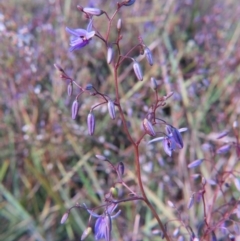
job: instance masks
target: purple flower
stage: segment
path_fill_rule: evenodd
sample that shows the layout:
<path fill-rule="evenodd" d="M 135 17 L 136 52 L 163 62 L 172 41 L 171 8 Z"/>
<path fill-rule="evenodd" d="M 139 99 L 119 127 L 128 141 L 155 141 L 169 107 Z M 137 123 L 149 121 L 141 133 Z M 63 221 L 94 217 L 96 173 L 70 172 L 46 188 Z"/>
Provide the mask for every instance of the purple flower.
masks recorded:
<path fill-rule="evenodd" d="M 99 215 L 95 213 L 88 209 L 85 204 L 84 205 L 86 208 L 86 209 L 90 215 L 97 218 L 94 228 L 95 236 L 95 240 L 105 239 L 106 241 L 110 241 L 111 237 L 112 223 L 112 219 L 116 218 L 121 212 L 121 210 L 120 210 L 115 214 L 111 216 L 111 215 L 117 207 L 119 205 L 115 204 L 111 204 L 108 206 L 106 208 L 105 212 L 101 215 Z"/>
<path fill-rule="evenodd" d="M 158 141 L 163 141 L 163 147 L 166 154 L 170 156 L 172 155 L 172 151 L 183 148 L 183 143 L 182 138 L 180 134 L 182 132 L 184 132 L 188 129 L 186 128 L 182 128 L 177 130 L 176 128 L 173 128 L 169 126 L 166 126 L 166 136 L 162 137 L 159 137 L 155 138 L 148 142 L 148 144 Z"/>
<path fill-rule="evenodd" d="M 66 26 L 66 31 L 72 35 L 70 39 L 70 46 L 71 46 L 69 50 L 71 52 L 75 50 L 80 49 L 87 45 L 92 38 L 95 34 L 95 31 L 88 31 L 84 29 L 71 29 L 67 27 Z"/>

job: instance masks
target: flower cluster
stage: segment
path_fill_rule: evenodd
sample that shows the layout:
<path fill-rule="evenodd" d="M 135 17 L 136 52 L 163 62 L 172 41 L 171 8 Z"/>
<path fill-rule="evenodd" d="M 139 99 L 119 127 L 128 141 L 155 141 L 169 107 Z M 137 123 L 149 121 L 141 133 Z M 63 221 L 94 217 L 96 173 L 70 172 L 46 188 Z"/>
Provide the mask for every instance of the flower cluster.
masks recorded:
<path fill-rule="evenodd" d="M 89 21 L 86 29 L 72 29 L 67 27 L 66 30 L 71 35 L 70 40 L 70 52 L 78 50 L 88 45 L 93 37 L 100 39 L 106 47 L 106 60 L 108 64 L 113 66 L 115 79 L 115 99 L 110 98 L 108 94 L 101 92 L 91 84 L 88 84 L 83 88 L 70 77 L 66 73 L 59 65 L 54 65 L 61 73 L 61 78 L 68 81 L 68 95 L 71 96 L 73 92 L 73 86 L 76 86 L 79 92 L 72 104 L 72 119 L 76 119 L 80 107 L 79 100 L 81 95 L 85 93 L 89 94 L 93 97 L 97 97 L 102 100 L 90 108 L 87 118 L 88 133 L 91 136 L 95 134 L 96 120 L 94 113 L 95 109 L 102 105 L 106 105 L 111 121 L 120 118 L 124 129 L 130 141 L 136 150 L 136 153 L 139 153 L 138 146 L 145 135 L 149 135 L 154 138 L 163 132 L 157 132 L 157 126 L 164 124 L 166 127 L 166 132 L 163 137 L 158 137 L 150 141 L 151 142 L 162 140 L 165 152 L 171 157 L 172 151 L 183 148 L 183 140 L 180 133 L 187 129 L 177 129 L 156 116 L 157 109 L 165 105 L 167 100 L 174 94 L 172 92 L 165 96 L 161 97 L 158 92 L 159 88 L 158 82 L 155 78 L 151 77 L 151 83 L 154 94 L 154 99 L 147 114 L 143 119 L 142 123 L 143 131 L 138 140 L 134 140 L 130 133 L 121 104 L 117 84 L 118 86 L 117 75 L 119 66 L 127 59 L 132 61 L 132 68 L 136 78 L 140 81 L 143 81 L 144 77 L 142 69 L 137 57 L 129 57 L 134 53 L 136 49 L 139 49 L 141 54 L 144 54 L 148 65 L 154 66 L 153 56 L 150 48 L 146 45 L 141 37 L 138 38 L 138 44 L 132 48 L 124 55 L 121 54 L 120 42 L 122 38 L 122 20 L 118 18 L 116 29 L 117 35 L 115 41 L 110 41 L 110 30 L 112 26 L 112 21 L 121 8 L 125 6 L 130 6 L 134 4 L 136 0 L 126 0 L 117 4 L 117 9 L 111 18 L 104 10 L 96 8 L 84 7 L 78 6 L 78 9 L 83 12 Z M 105 195 L 104 204 L 94 209 L 89 209 L 85 204 L 82 206 L 76 205 L 73 207 L 85 209 L 90 214 L 88 227 L 84 232 L 81 240 L 85 239 L 92 231 L 90 224 L 91 218 L 97 218 L 94 227 L 95 240 L 105 239 L 106 241 L 110 241 L 112 228 L 112 220 L 119 215 L 121 211 L 114 213 L 115 210 L 121 202 L 140 200 L 145 202 L 152 211 L 159 224 L 163 234 L 167 240 L 170 240 L 164 227 L 154 208 L 149 201 L 145 193 L 143 186 L 140 171 L 136 173 L 142 195 L 138 195 L 123 179 L 124 172 L 125 168 L 123 162 L 119 162 L 117 165 L 113 165 L 105 156 L 99 155 L 95 156 L 101 161 L 107 162 L 112 169 L 117 175 L 117 183 L 125 187 L 129 193 L 128 198 L 118 200 L 114 198 L 115 187 L 111 187 L 110 192 Z M 94 27 L 94 18 L 98 17 L 103 15 L 106 17 L 108 22 L 108 32 L 104 35 Z M 140 170 L 139 154 L 136 154 L 136 170 Z M 104 212 L 100 215 L 94 212 L 98 208 L 104 208 Z M 70 211 L 63 215 L 62 222 L 63 224 L 67 219 Z"/>

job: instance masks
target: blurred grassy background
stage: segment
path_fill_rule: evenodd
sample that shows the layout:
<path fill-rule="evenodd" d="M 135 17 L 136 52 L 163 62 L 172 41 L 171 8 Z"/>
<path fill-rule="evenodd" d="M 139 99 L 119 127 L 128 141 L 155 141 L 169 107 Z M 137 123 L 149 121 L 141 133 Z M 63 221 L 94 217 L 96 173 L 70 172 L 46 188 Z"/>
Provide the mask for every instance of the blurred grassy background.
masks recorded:
<path fill-rule="evenodd" d="M 74 98 L 67 97 L 67 85 L 61 79 L 52 64 L 58 63 L 82 86 L 91 83 L 105 93 L 114 98 L 114 91 L 112 71 L 106 64 L 104 46 L 96 39 L 92 40 L 90 45 L 73 53 L 68 52 L 69 35 L 65 31 L 66 26 L 73 28 L 85 28 L 87 23 L 83 16 L 76 9 L 76 5 L 88 6 L 93 5 L 113 13 L 117 1 L 111 1 L 9 0 L 0 3 L 0 150 L 0 240 L 13 241 L 52 240 L 56 241 L 71 240 L 79 240 L 82 232 L 86 227 L 88 215 L 80 210 L 73 210 L 66 224 L 60 225 L 60 218 L 66 210 L 77 202 L 93 206 L 100 204 L 104 194 L 113 185 L 115 176 L 107 166 L 93 158 L 97 154 L 105 154 L 115 163 L 120 160 L 125 162 L 127 167 L 126 178 L 131 186 L 135 189 L 135 179 L 131 146 L 120 126 L 119 118 L 115 121 L 111 121 L 104 107 L 95 112 L 97 123 L 95 136 L 91 137 L 87 135 L 86 117 L 91 106 L 99 100 L 85 95 L 81 100 L 81 108 L 77 120 L 73 121 L 70 114 L 71 104 Z M 122 101 L 134 138 L 141 134 L 141 119 L 145 115 L 153 97 L 153 92 L 150 87 L 150 77 L 155 76 L 161 86 L 160 93 L 165 94 L 174 91 L 174 96 L 163 109 L 158 112 L 159 116 L 177 127 L 187 126 L 189 130 L 184 136 L 185 148 L 170 158 L 165 156 L 160 143 L 146 146 L 147 138 L 141 147 L 141 158 L 143 173 L 143 178 L 149 198 L 156 207 L 163 221 L 179 219 L 178 212 L 167 206 L 167 200 L 171 200 L 181 213 L 181 217 L 196 233 L 203 220 L 203 208 L 201 202 L 196 204 L 188 211 L 187 204 L 192 194 L 202 189 L 200 183 L 191 179 L 192 174 L 201 172 L 206 179 L 220 180 L 218 174 L 224 171 L 239 170 L 239 160 L 233 147 L 228 154 L 219 156 L 213 155 L 214 151 L 227 141 L 234 142 L 232 126 L 234 121 L 240 121 L 240 67 L 240 8 L 237 0 L 168 0 L 138 0 L 133 6 L 122 9 L 119 15 L 123 21 L 123 33 L 122 48 L 124 53 L 137 43 L 137 38 L 140 34 L 153 53 L 155 64 L 151 69 L 140 55 L 139 60 L 144 71 L 144 79 L 141 83 L 137 82 L 128 61 L 123 65 L 119 74 L 120 90 Z M 121 204 L 122 214 L 114 223 L 113 234 L 114 240 L 160 240 L 151 234 L 152 228 L 157 228 L 156 223 L 148 209 L 139 202 Z M 221 185 L 207 186 L 206 198 L 209 212 L 240 196 L 234 178 L 230 176 L 224 180 L 230 187 L 221 191 Z M 200 157 L 208 160 L 199 169 L 187 170 L 188 163 Z M 97 28 L 106 28 L 106 19 L 102 16 L 94 23 Z M 229 137 L 216 141 L 216 135 L 226 129 L 230 130 Z M 172 221 L 169 225 L 169 234 L 182 225 L 178 221 Z M 213 213 L 211 221 L 212 226 L 220 220 L 221 215 Z M 239 220 L 228 227 L 229 232 L 237 234 L 236 227 Z M 223 239 L 228 232 L 222 233 L 217 227 L 216 235 Z M 120 189 L 120 197 L 127 196 L 126 190 Z M 181 235 L 188 237 L 185 229 L 181 226 Z M 92 235 L 88 240 L 94 240 Z"/>

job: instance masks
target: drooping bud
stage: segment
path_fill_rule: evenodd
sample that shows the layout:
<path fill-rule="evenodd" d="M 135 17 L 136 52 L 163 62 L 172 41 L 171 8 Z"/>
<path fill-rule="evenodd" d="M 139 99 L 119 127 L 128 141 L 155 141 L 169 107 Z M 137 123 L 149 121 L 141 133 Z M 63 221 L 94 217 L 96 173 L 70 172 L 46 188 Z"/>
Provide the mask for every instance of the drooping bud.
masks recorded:
<path fill-rule="evenodd" d="M 73 104 L 72 105 L 72 119 L 76 119 L 79 109 L 79 104 L 78 100 L 74 100 Z"/>
<path fill-rule="evenodd" d="M 103 14 L 103 11 L 97 8 L 92 8 L 87 7 L 83 8 L 83 11 L 88 14 L 96 16 L 99 16 Z"/>
<path fill-rule="evenodd" d="M 118 19 L 117 26 L 117 30 L 120 31 L 121 31 L 122 25 L 122 20 L 120 19 Z"/>
<path fill-rule="evenodd" d="M 218 153 L 216 154 L 224 154 L 228 152 L 231 148 L 231 145 L 227 145 L 229 144 L 225 145 L 221 147 L 219 149 L 218 148 L 216 152 Z"/>
<path fill-rule="evenodd" d="M 115 110 L 115 106 L 113 102 L 114 101 L 108 100 L 108 108 L 109 114 L 112 120 L 113 119 L 114 120 L 116 116 Z"/>
<path fill-rule="evenodd" d="M 189 164 L 188 163 L 188 168 L 193 168 L 198 166 L 202 164 L 201 163 L 205 160 L 203 159 L 199 159 L 194 161 Z"/>
<path fill-rule="evenodd" d="M 194 202 L 194 195 L 195 197 L 194 193 L 193 193 L 189 200 L 187 208 L 189 209 L 193 206 Z"/>
<path fill-rule="evenodd" d="M 144 52 L 147 60 L 150 66 L 154 65 L 153 64 L 153 57 L 151 52 L 149 48 L 147 47 L 146 46 Z"/>
<path fill-rule="evenodd" d="M 138 62 L 134 60 L 133 68 L 136 76 L 138 79 L 138 80 L 142 81 L 143 80 L 143 76 L 141 68 Z"/>
<path fill-rule="evenodd" d="M 147 131 L 145 132 L 151 136 L 156 136 L 156 134 L 152 124 L 151 123 L 147 118 L 144 118 L 143 123 L 144 130 Z"/>
<path fill-rule="evenodd" d="M 153 90 L 157 90 L 158 87 L 156 79 L 153 77 L 151 77 L 151 86 Z"/>
<path fill-rule="evenodd" d="M 127 6 L 132 6 L 130 5 L 134 4 L 135 0 L 125 0 L 122 4 L 122 5 Z"/>
<path fill-rule="evenodd" d="M 72 94 L 73 89 L 73 85 L 72 82 L 68 84 L 68 96 L 71 96 Z"/>
<path fill-rule="evenodd" d="M 90 91 L 93 89 L 93 88 L 92 84 L 87 84 L 85 88 L 85 90 Z"/>
<path fill-rule="evenodd" d="M 60 223 L 63 224 L 67 221 L 69 214 L 69 212 L 68 212 L 64 213 L 64 214 L 61 219 Z"/>
<path fill-rule="evenodd" d="M 112 61 L 113 57 L 113 50 L 112 46 L 108 46 L 107 51 L 107 62 L 109 65 Z"/>
<path fill-rule="evenodd" d="M 121 177 L 121 179 L 124 174 L 125 168 L 123 162 L 119 162 L 117 166 L 117 171 L 120 177 Z"/>
<path fill-rule="evenodd" d="M 95 130 L 95 117 L 93 113 L 91 111 L 88 115 L 87 119 L 88 131 L 89 135 L 93 135 Z"/>
<path fill-rule="evenodd" d="M 100 155 L 95 155 L 97 159 L 98 157 L 99 160 L 103 160 L 104 161 L 108 159 L 104 156 Z"/>
<path fill-rule="evenodd" d="M 82 241 L 88 237 L 92 232 L 92 228 L 91 227 L 87 227 L 87 229 L 85 229 L 82 235 L 80 240 Z"/>

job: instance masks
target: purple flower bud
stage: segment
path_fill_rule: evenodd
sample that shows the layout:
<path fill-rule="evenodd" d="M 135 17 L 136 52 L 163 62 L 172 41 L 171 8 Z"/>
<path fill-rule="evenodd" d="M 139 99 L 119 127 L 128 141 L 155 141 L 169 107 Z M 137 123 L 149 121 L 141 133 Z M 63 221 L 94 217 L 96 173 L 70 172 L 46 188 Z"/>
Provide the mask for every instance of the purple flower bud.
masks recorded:
<path fill-rule="evenodd" d="M 74 100 L 73 104 L 72 105 L 72 119 L 76 119 L 79 109 L 79 105 L 78 100 Z"/>
<path fill-rule="evenodd" d="M 148 135 L 149 134 L 151 136 L 156 136 L 156 134 L 152 124 L 151 123 L 146 117 L 143 121 L 143 125 L 144 129 Z"/>
<path fill-rule="evenodd" d="M 121 176 L 121 179 L 124 174 L 125 167 L 124 166 L 123 162 L 119 162 L 117 166 L 117 171 L 119 175 L 120 178 Z"/>
<path fill-rule="evenodd" d="M 61 219 L 61 222 L 59 223 L 63 224 L 67 221 L 69 214 L 67 211 L 66 214 L 65 212 Z"/>
<path fill-rule="evenodd" d="M 138 79 L 138 80 L 142 81 L 143 79 L 142 71 L 140 66 L 138 62 L 134 60 L 133 68 L 136 76 Z"/>
<path fill-rule="evenodd" d="M 89 135 L 93 135 L 95 130 L 95 117 L 93 113 L 91 111 L 88 115 L 87 119 L 88 131 Z"/>
<path fill-rule="evenodd" d="M 157 90 L 158 87 L 156 79 L 153 77 L 151 77 L 151 86 L 153 90 Z"/>
<path fill-rule="evenodd" d="M 92 84 L 87 84 L 85 88 L 85 90 L 90 91 L 93 89 L 93 88 Z"/>
<path fill-rule="evenodd" d="M 231 149 L 231 145 L 225 145 L 221 147 L 222 148 L 217 149 L 216 153 L 219 154 L 225 154 L 226 153 Z"/>
<path fill-rule="evenodd" d="M 120 31 L 122 27 L 122 20 L 120 19 L 118 19 L 117 26 L 117 30 Z"/>
<path fill-rule="evenodd" d="M 217 136 L 217 139 L 220 139 L 228 135 L 229 131 L 227 130 L 225 131 L 224 131 Z"/>
<path fill-rule="evenodd" d="M 107 62 L 109 65 L 112 61 L 113 57 L 113 50 L 112 46 L 108 46 L 107 51 Z"/>
<path fill-rule="evenodd" d="M 114 120 L 116 116 L 115 110 L 115 106 L 113 102 L 110 100 L 108 100 L 108 108 L 109 114 L 112 120 L 113 119 Z"/>
<path fill-rule="evenodd" d="M 189 209 L 193 206 L 194 202 L 194 194 L 192 194 L 192 195 L 188 203 L 187 209 L 188 208 Z"/>
<path fill-rule="evenodd" d="M 205 160 L 203 159 L 200 159 L 196 160 L 192 162 L 189 164 L 188 163 L 188 168 L 194 168 L 200 165 L 201 165 L 201 163 Z"/>
<path fill-rule="evenodd" d="M 87 8 L 83 8 L 83 11 L 88 14 L 96 16 L 99 16 L 103 14 L 103 11 L 97 8 L 93 8 L 85 7 Z"/>
<path fill-rule="evenodd" d="M 174 128 L 172 128 L 172 135 L 179 149 L 180 147 L 180 149 L 183 148 L 183 142 L 180 132 L 179 133 L 178 129 Z"/>
<path fill-rule="evenodd" d="M 145 51 L 146 58 L 150 66 L 154 65 L 153 64 L 153 59 L 152 54 L 149 48 L 147 47 L 145 47 L 144 53 Z"/>
<path fill-rule="evenodd" d="M 82 241 L 88 237 L 92 232 L 92 228 L 91 227 L 87 227 L 87 229 L 85 229 L 81 237 L 81 241 Z"/>
<path fill-rule="evenodd" d="M 122 4 L 122 5 L 127 6 L 132 6 L 130 5 L 134 4 L 135 0 L 125 0 Z"/>
<path fill-rule="evenodd" d="M 68 84 L 68 96 L 71 96 L 72 94 L 73 89 L 73 85 L 72 82 Z"/>
<path fill-rule="evenodd" d="M 103 160 L 103 161 L 107 160 L 105 156 L 99 155 L 95 155 L 97 159 L 98 157 L 99 160 Z"/>

